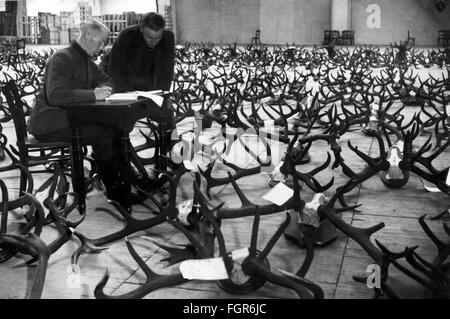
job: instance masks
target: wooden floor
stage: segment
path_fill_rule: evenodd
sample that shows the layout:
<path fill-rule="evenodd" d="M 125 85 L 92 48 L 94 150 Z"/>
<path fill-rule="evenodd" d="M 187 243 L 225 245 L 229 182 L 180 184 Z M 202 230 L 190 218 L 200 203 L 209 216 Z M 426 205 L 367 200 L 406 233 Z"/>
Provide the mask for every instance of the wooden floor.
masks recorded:
<path fill-rule="evenodd" d="M 422 230 L 417 219 L 424 214 L 434 216 L 450 207 L 449 195 L 427 192 L 418 176 L 411 174 L 411 178 L 405 186 L 399 189 L 387 189 L 378 176 L 371 178 L 348 196 L 348 202 L 362 204 L 359 212 L 346 212 L 341 216 L 345 221 L 359 227 L 368 227 L 383 221 L 386 226 L 371 238 L 376 239 L 393 251 L 400 252 L 406 246 L 419 246 L 418 253 L 427 258 L 436 255 L 436 248 Z M 98 254 L 82 255 L 79 261 L 81 272 L 81 287 L 70 288 L 69 279 L 72 253 L 78 248 L 78 241 L 68 242 L 50 257 L 42 298 L 73 299 L 93 298 L 94 289 L 108 268 L 111 275 L 105 290 L 108 294 L 119 295 L 136 288 L 145 281 L 145 276 L 127 250 L 125 241 L 121 240 L 108 245 L 108 249 Z M 373 298 L 373 291 L 365 285 L 354 281 L 351 276 L 366 274 L 366 269 L 373 261 L 356 242 L 338 232 L 338 239 L 327 247 L 316 249 L 314 260 L 306 278 L 321 286 L 325 293 L 325 298 L 335 299 L 348 298 Z M 253 293 L 242 296 L 232 295 L 221 290 L 215 281 L 191 281 L 182 285 L 161 289 L 149 294 L 145 298 L 179 299 L 214 298 L 297 298 L 293 291 L 268 283 Z M 167 222 L 128 237 L 139 254 L 154 271 L 163 274 L 178 273 L 179 264 L 169 267 L 161 260 L 168 256 L 167 252 L 159 248 L 154 242 L 175 246 L 187 243 L 186 238 Z M 96 209 L 103 207 L 115 211 L 106 201 L 102 192 L 94 191 L 87 196 L 87 218 L 76 230 L 90 238 L 97 238 L 119 229 L 123 226 L 117 213 L 110 214 Z M 0 298 L 24 298 L 29 290 L 34 271 L 33 267 L 14 267 L 30 257 L 18 256 L 0 265 Z M 305 251 L 292 242 L 281 237 L 268 257 L 273 271 L 281 269 L 295 273 L 301 265 L 305 256 Z M 249 247 L 253 217 L 223 220 L 222 229 L 228 251 Z M 343 155 L 349 165 L 356 170 L 363 169 L 363 162 L 347 148 L 347 141 L 372 155 L 377 154 L 378 148 L 375 141 L 358 131 L 343 135 L 340 142 L 344 150 Z M 389 283 L 402 298 L 430 298 L 429 292 L 391 266 Z M 270 190 L 265 173 L 240 179 L 238 183 L 247 196 L 256 203 L 268 203 L 260 197 Z M 285 218 L 285 212 L 261 217 L 258 241 L 258 248 L 262 249 Z M 213 188 L 212 193 L 214 203 L 225 202 L 225 207 L 239 207 L 239 202 L 233 188 L 229 186 Z M 347 179 L 340 169 L 333 170 L 329 169 L 319 175 L 319 182 L 326 183 L 334 176 L 336 184 L 325 194 L 330 197 L 333 191 Z M 324 162 L 328 147 L 323 143 L 317 142 L 311 149 L 312 162 L 304 166 L 306 170 Z M 178 202 L 191 198 L 193 175 L 188 173 L 182 180 L 178 189 Z M 12 173 L 2 173 L 0 178 L 7 183 L 11 198 L 17 190 L 17 176 Z M 250 167 L 256 163 L 243 157 L 243 152 L 236 148 L 232 154 L 235 162 Z M 437 235 L 447 241 L 441 221 L 426 220 Z M 153 216 L 145 206 L 135 205 L 132 212 L 139 218 L 147 218 Z M 46 226 L 41 237 L 48 243 L 58 234 L 54 228 Z M 15 142 L 13 123 L 5 123 L 3 129 L 11 144 Z M 435 162 L 441 167 L 448 167 L 450 160 L 450 149 Z M 273 158 L 278 160 L 286 146 L 272 143 Z M 132 134 L 132 141 L 136 146 L 141 141 L 137 129 Z M 312 191 L 304 190 L 301 194 L 305 201 L 312 200 Z M 418 111 L 416 107 L 406 107 L 405 114 L 409 116 Z M 38 187 L 44 180 L 45 176 L 34 175 L 35 183 Z M 20 221 L 20 212 L 11 216 L 10 223 Z M 224 168 L 218 164 L 214 174 L 224 174 Z M 8 164 L 8 158 L 2 164 Z"/>

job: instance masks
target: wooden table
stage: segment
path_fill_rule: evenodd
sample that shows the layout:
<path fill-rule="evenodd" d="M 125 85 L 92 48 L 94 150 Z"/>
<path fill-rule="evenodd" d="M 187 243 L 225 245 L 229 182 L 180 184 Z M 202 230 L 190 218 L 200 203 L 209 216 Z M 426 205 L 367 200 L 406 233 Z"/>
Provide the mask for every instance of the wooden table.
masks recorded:
<path fill-rule="evenodd" d="M 84 213 L 86 209 L 86 190 L 84 184 L 84 174 L 82 148 L 83 144 L 80 130 L 82 126 L 89 125 L 99 125 L 116 128 L 120 133 L 121 154 L 120 155 L 120 172 L 125 199 L 124 204 L 126 210 L 131 213 L 131 175 L 130 158 L 131 146 L 129 134 L 137 120 L 148 117 L 153 101 L 149 99 L 138 99 L 140 100 L 120 101 L 100 101 L 80 103 L 73 103 L 61 106 L 60 107 L 66 110 L 72 131 L 72 178 L 74 191 L 79 195 L 79 200 L 78 204 L 80 212 Z M 160 140 L 165 141 L 166 123 L 159 123 Z M 166 151 L 163 147 L 160 151 L 162 153 Z M 166 105 L 166 99 L 162 107 Z"/>

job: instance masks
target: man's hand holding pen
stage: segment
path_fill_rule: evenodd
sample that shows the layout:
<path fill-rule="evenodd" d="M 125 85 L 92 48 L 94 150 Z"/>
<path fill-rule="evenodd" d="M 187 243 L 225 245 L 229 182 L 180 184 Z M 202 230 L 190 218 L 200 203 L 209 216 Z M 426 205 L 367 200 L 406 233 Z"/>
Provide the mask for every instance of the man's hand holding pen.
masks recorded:
<path fill-rule="evenodd" d="M 94 89 L 96 100 L 104 100 L 112 95 L 112 88 L 108 86 L 101 86 L 103 87 L 98 87 Z"/>

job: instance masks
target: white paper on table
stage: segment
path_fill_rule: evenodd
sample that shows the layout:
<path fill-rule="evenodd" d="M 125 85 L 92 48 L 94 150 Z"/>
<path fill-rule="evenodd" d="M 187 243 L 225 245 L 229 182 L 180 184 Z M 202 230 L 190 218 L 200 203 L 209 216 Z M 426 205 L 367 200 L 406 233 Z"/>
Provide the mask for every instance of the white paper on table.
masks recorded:
<path fill-rule="evenodd" d="M 441 192 L 441 190 L 440 189 L 436 187 L 432 187 L 424 185 L 424 187 L 428 192 L 437 193 Z"/>
<path fill-rule="evenodd" d="M 279 206 L 281 206 L 286 203 L 289 199 L 291 199 L 294 193 L 294 191 L 283 183 L 281 181 L 268 192 L 262 198 L 275 204 Z"/>
<path fill-rule="evenodd" d="M 219 256 L 219 258 L 204 259 L 194 260 L 188 260 L 181 262 L 179 269 L 183 277 L 184 278 L 190 280 L 218 280 L 229 279 L 229 276 L 226 270 L 223 258 Z"/>
<path fill-rule="evenodd" d="M 132 92 L 128 93 L 115 93 L 104 99 L 107 101 L 122 101 L 137 100 L 138 98 L 137 94 L 133 93 L 135 92 Z"/>
<path fill-rule="evenodd" d="M 145 97 L 150 99 L 156 104 L 160 107 L 162 106 L 164 99 L 162 96 L 156 95 L 147 95 L 149 96 L 145 96 Z"/>
<path fill-rule="evenodd" d="M 105 99 L 107 101 L 117 101 L 136 100 L 140 98 L 140 97 L 144 97 L 150 99 L 156 104 L 160 107 L 162 106 L 164 99 L 163 97 L 159 95 L 164 93 L 165 92 L 159 90 L 157 91 L 138 91 L 122 93 L 116 93 Z"/>
<path fill-rule="evenodd" d="M 450 186 L 450 166 L 449 168 L 446 180 L 446 185 L 449 186 Z"/>

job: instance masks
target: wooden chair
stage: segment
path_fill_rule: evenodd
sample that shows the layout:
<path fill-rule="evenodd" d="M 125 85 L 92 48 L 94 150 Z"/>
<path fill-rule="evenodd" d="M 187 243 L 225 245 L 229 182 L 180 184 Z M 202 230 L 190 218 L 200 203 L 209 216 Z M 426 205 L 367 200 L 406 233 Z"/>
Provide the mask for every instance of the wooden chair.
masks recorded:
<path fill-rule="evenodd" d="M 407 33 L 406 46 L 409 47 L 415 46 L 415 38 L 410 36 L 410 32 L 408 29 Z"/>
<path fill-rule="evenodd" d="M 437 44 L 438 48 L 440 47 L 444 47 L 444 48 L 450 45 L 450 30 L 439 30 L 438 33 L 438 37 Z"/>
<path fill-rule="evenodd" d="M 9 145 L 10 149 L 5 148 L 6 153 L 10 156 L 13 163 L 20 163 L 28 169 L 34 167 L 41 166 L 45 166 L 53 162 L 59 162 L 63 168 L 71 168 L 71 143 L 41 143 L 34 139 L 34 137 L 28 135 L 26 121 L 24 111 L 24 102 L 20 99 L 15 81 L 10 80 L 1 87 L 1 91 L 5 97 L 13 120 L 16 134 L 16 146 Z M 21 171 L 20 180 L 20 192 L 22 193 L 27 188 L 27 176 Z M 44 167 L 40 169 L 30 170 L 30 173 L 49 173 L 48 169 Z"/>
<path fill-rule="evenodd" d="M 332 44 L 335 45 L 340 44 L 340 31 L 334 30 L 325 30 L 324 32 L 324 36 L 323 45 L 328 45 Z"/>
<path fill-rule="evenodd" d="M 343 30 L 342 33 L 342 44 L 347 45 L 354 45 L 354 35 L 355 31 L 353 30 Z"/>
<path fill-rule="evenodd" d="M 251 43 L 252 47 L 254 45 L 258 46 L 261 45 L 260 36 L 261 31 L 260 30 L 256 30 L 255 32 L 255 36 L 253 37 L 252 38 Z"/>
<path fill-rule="evenodd" d="M 16 64 L 20 62 L 24 62 L 25 61 L 26 53 L 26 40 L 23 38 L 19 38 L 21 39 L 16 39 L 12 45 L 11 44 L 11 49 L 9 63 L 12 64 Z"/>

